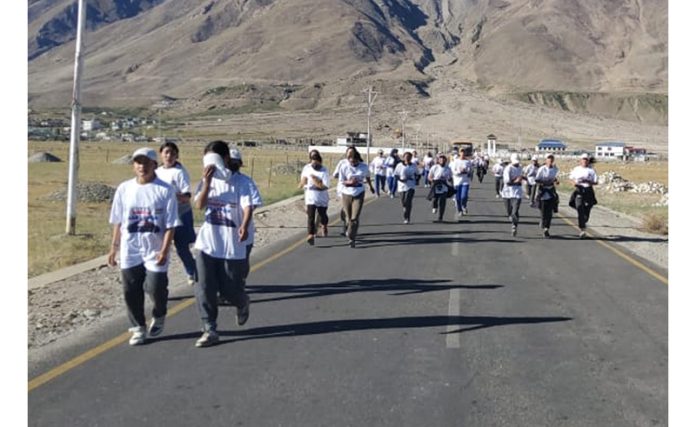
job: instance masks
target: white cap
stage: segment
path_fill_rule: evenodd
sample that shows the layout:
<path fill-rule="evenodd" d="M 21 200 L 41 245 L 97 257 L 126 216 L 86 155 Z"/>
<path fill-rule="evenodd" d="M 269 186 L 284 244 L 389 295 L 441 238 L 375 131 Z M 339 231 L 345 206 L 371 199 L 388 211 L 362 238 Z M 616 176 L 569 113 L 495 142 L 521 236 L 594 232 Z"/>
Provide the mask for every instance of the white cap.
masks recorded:
<path fill-rule="evenodd" d="M 155 162 L 158 160 L 156 152 L 152 149 L 147 147 L 143 147 L 134 151 L 134 152 L 131 157 L 132 161 L 133 161 L 138 157 L 144 156 Z"/>
<path fill-rule="evenodd" d="M 537 155 L 533 155 L 531 158 L 532 161 L 536 161 L 538 160 L 538 156 Z"/>
<path fill-rule="evenodd" d="M 513 153 L 510 158 L 512 164 L 518 164 L 520 161 L 519 156 L 517 153 Z"/>
<path fill-rule="evenodd" d="M 210 165 L 215 165 L 216 169 L 214 177 L 221 179 L 226 179 L 230 177 L 231 171 L 226 168 L 222 157 L 218 154 L 214 152 L 207 152 L 203 158 L 203 162 L 204 168 Z"/>
<path fill-rule="evenodd" d="M 583 153 L 580 157 L 582 159 L 589 159 L 589 155 L 587 153 Z"/>
<path fill-rule="evenodd" d="M 242 160 L 241 152 L 238 149 L 234 148 L 230 148 L 230 158 L 233 160 Z"/>

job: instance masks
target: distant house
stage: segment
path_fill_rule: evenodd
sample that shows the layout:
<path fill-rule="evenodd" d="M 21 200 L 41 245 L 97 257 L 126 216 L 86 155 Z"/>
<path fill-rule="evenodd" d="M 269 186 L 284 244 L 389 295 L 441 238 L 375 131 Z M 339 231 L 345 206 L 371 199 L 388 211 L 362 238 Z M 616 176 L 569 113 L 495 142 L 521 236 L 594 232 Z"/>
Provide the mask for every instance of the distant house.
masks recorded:
<path fill-rule="evenodd" d="M 566 151 L 567 147 L 561 140 L 555 139 L 541 139 L 539 143 L 538 143 L 536 147 L 536 151 L 551 152 L 562 152 Z"/>
<path fill-rule="evenodd" d="M 82 123 L 82 130 L 86 132 L 93 131 L 97 130 L 101 128 L 101 124 L 98 120 L 94 119 L 90 120 L 83 120 Z"/>
<path fill-rule="evenodd" d="M 596 144 L 595 149 L 595 157 L 599 159 L 600 158 L 624 158 L 626 146 L 624 142 L 607 141 L 609 142 L 603 142 Z"/>

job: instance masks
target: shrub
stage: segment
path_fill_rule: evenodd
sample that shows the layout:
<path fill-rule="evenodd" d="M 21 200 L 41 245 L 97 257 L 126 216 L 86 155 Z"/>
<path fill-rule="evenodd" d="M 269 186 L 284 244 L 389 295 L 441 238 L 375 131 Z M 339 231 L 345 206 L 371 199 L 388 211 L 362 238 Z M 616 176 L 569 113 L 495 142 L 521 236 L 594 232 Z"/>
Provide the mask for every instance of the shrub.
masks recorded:
<path fill-rule="evenodd" d="M 643 227 L 645 231 L 655 234 L 668 235 L 668 219 L 665 215 L 661 215 L 652 213 L 643 217 Z"/>

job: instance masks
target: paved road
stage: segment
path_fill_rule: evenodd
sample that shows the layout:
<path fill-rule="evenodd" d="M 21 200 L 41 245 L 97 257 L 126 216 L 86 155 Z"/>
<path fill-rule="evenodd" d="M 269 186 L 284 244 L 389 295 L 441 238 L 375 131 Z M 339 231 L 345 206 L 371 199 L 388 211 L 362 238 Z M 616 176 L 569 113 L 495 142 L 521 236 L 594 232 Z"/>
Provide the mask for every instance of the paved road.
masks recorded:
<path fill-rule="evenodd" d="M 333 238 L 319 239 L 315 247 L 302 246 L 252 273 L 249 283 L 253 303 L 250 321 L 244 328 L 234 327 L 234 308 L 223 309 L 220 321 L 222 344 L 208 349 L 193 348 L 200 326 L 193 306 L 169 318 L 165 336 L 146 346 L 131 349 L 125 342 L 29 392 L 29 425 L 89 426 L 193 425 L 299 426 L 606 426 L 667 425 L 667 286 L 592 240 L 576 240 L 577 230 L 555 219 L 550 241 L 541 239 L 536 212 L 524 206 L 518 238 L 512 238 L 502 202 L 494 198 L 490 181 L 472 187 L 468 217 L 454 222 L 452 203 L 448 205 L 447 223 L 435 225 L 422 188 L 417 192 L 412 224 L 402 225 L 398 199 L 380 199 L 364 207 L 358 247 L 351 249 L 332 227 Z"/>

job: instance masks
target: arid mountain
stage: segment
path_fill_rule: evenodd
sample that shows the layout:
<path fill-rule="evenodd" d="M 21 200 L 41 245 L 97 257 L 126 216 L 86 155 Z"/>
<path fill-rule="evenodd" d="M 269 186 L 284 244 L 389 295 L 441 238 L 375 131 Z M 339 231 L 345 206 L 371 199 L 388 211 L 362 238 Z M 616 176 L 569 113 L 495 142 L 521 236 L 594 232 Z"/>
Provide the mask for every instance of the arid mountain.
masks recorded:
<path fill-rule="evenodd" d="M 282 88 L 279 100 L 286 101 L 280 108 L 311 108 L 335 106 L 354 98 L 358 103 L 359 87 L 381 81 L 387 96 L 437 97 L 442 94 L 428 89 L 449 86 L 433 82 L 468 81 L 491 96 L 504 96 L 572 111 L 597 113 L 632 120 L 666 124 L 667 64 L 667 2 L 663 0 L 269 0 L 88 0 L 88 27 L 85 50 L 84 104 L 96 106 L 147 106 L 164 96 L 186 99 L 191 108 L 211 108 L 210 98 L 239 106 L 255 94 L 240 89 L 251 85 L 264 94 Z M 45 107 L 69 104 L 72 82 L 76 4 L 70 0 L 36 0 L 29 3 L 29 106 Z"/>

